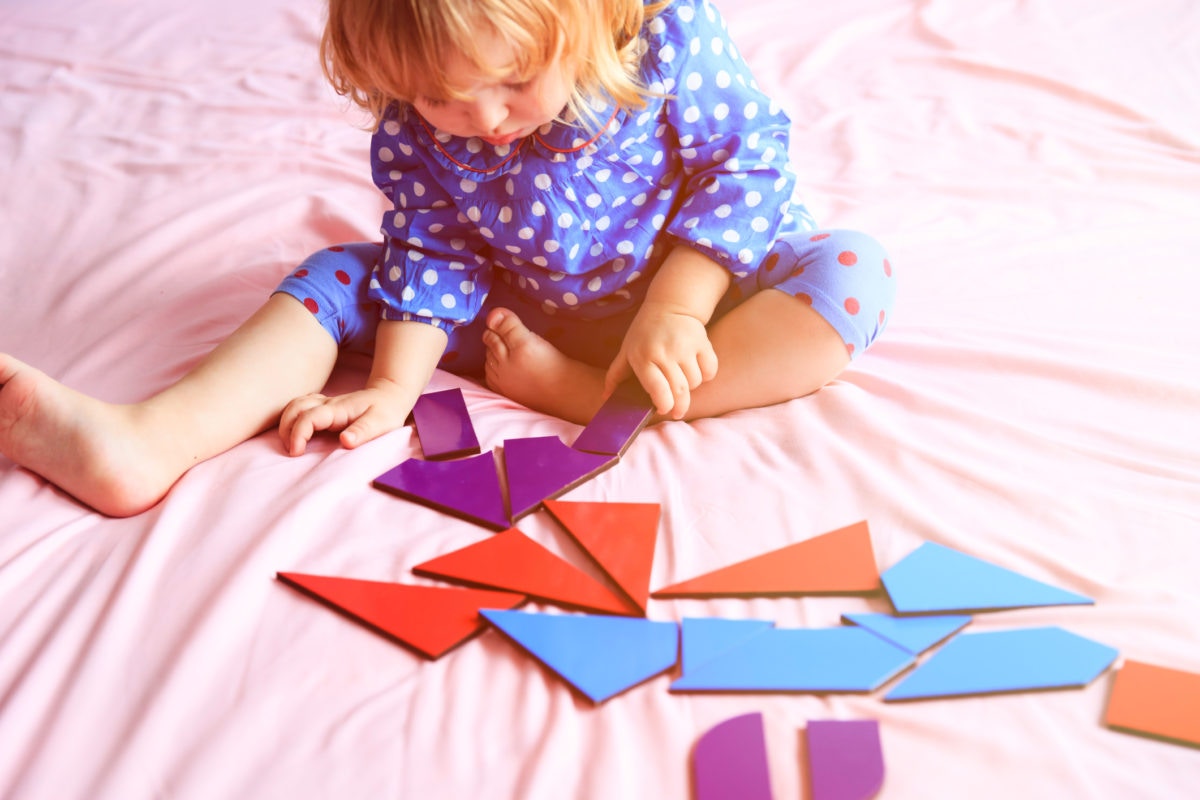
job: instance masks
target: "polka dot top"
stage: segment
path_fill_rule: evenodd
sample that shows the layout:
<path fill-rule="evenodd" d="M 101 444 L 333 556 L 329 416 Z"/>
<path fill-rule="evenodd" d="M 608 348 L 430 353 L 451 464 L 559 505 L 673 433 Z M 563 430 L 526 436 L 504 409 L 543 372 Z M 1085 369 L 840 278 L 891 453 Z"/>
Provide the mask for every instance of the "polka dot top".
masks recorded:
<path fill-rule="evenodd" d="M 663 258 L 679 243 L 699 250 L 739 277 L 759 265 L 781 232 L 815 227 L 804 207 L 790 203 L 795 180 L 787 162 L 789 119 L 775 103 L 762 94 L 727 34 L 723 20 L 707 0 L 677 0 L 644 28 L 643 81 L 655 93 L 644 110 L 631 111 L 594 103 L 597 122 L 592 129 L 555 122 L 510 145 L 493 146 L 477 138 L 457 138 L 436 130 L 406 103 L 391 107 L 372 140 L 373 180 L 393 204 L 382 223 L 385 246 L 368 290 L 387 320 L 420 320 L 447 329 L 473 321 L 495 279 L 513 284 L 549 312 L 594 319 L 618 313 L 640 302 Z"/>

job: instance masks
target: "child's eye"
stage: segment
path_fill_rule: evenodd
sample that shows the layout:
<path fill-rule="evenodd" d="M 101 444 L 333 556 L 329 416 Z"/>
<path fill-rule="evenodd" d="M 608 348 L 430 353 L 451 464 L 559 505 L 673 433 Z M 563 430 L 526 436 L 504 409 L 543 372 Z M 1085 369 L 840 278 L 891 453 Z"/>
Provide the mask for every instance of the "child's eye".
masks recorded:
<path fill-rule="evenodd" d="M 522 92 L 528 89 L 532 85 L 533 81 L 532 79 L 523 81 L 505 84 L 506 88 L 515 92 Z"/>
<path fill-rule="evenodd" d="M 425 96 L 420 99 L 427 106 L 434 108 L 444 107 L 446 104 L 445 100 Z"/>

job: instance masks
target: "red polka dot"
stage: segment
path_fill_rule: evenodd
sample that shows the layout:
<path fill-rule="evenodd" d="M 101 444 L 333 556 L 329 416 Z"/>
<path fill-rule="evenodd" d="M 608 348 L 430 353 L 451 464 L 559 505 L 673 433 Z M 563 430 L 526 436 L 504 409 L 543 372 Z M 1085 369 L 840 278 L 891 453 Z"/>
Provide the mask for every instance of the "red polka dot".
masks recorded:
<path fill-rule="evenodd" d="M 852 357 L 854 353 L 856 348 L 855 348 L 854 344 L 848 343 L 847 342 L 846 347 L 847 353 Z"/>
<path fill-rule="evenodd" d="M 794 276 L 802 275 L 805 271 L 805 265 L 799 265 L 792 271 L 789 277 Z"/>
<path fill-rule="evenodd" d="M 892 269 L 889 260 L 885 259 L 883 262 L 884 271 L 886 276 L 891 277 L 892 273 Z"/>
<path fill-rule="evenodd" d="M 364 302 L 359 304 L 359 309 L 365 312 L 369 312 L 375 309 L 375 305 L 370 302 Z"/>
<path fill-rule="evenodd" d="M 772 270 L 777 266 L 781 256 L 777 253 L 771 253 L 764 262 L 764 268 L 768 271 Z"/>
<path fill-rule="evenodd" d="M 335 274 L 336 279 L 344 285 L 349 285 L 351 281 L 350 276 L 346 272 L 342 270 L 338 270 Z"/>
<path fill-rule="evenodd" d="M 344 252 L 345 248 L 341 246 L 332 246 L 327 249 L 332 252 Z"/>
<path fill-rule="evenodd" d="M 810 306 L 813 304 L 813 298 L 809 294 L 805 293 L 797 293 L 795 297 L 806 304 Z"/>
<path fill-rule="evenodd" d="M 294 277 L 298 278 L 302 278 L 306 277 L 309 273 L 307 269 L 299 269 L 294 273 Z"/>
<path fill-rule="evenodd" d="M 319 313 L 319 306 L 316 301 L 311 298 L 307 298 L 302 302 L 305 306 L 311 313 L 315 314 Z"/>
<path fill-rule="evenodd" d="M 856 264 L 858 260 L 857 255 L 851 251 L 844 251 L 839 254 L 838 259 L 839 263 L 845 266 L 852 266 Z"/>
<path fill-rule="evenodd" d="M 450 364 L 454 362 L 458 359 L 460 354 L 456 351 L 451 350 L 444 353 L 440 361 L 443 364 Z"/>
<path fill-rule="evenodd" d="M 855 315 L 860 312 L 860 302 L 855 298 L 851 297 L 845 301 L 844 306 L 848 313 Z"/>
<path fill-rule="evenodd" d="M 820 241 L 829 238 L 831 234 L 827 233 L 821 233 L 811 237 L 809 241 Z"/>
<path fill-rule="evenodd" d="M 879 323 L 881 326 L 884 322 L 885 318 L 885 312 L 886 311 L 882 310 L 879 313 Z"/>

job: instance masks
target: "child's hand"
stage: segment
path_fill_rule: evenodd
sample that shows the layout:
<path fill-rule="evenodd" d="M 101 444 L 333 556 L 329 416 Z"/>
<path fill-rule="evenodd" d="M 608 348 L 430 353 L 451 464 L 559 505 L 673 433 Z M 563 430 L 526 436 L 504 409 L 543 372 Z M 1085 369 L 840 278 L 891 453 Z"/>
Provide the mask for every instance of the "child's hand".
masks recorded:
<path fill-rule="evenodd" d="M 639 310 L 626 334 L 620 352 L 606 374 L 606 394 L 612 392 L 618 384 L 631 374 L 635 375 L 650 397 L 658 414 L 680 420 L 689 410 L 691 392 L 717 374 L 717 358 L 702 321 L 668 304 L 646 303 Z"/>
<path fill-rule="evenodd" d="M 407 393 L 397 387 L 385 385 L 370 387 L 343 395 L 331 397 L 315 393 L 296 398 L 290 402 L 281 415 L 279 432 L 288 453 L 294 456 L 303 454 L 310 439 L 318 431 L 341 431 L 340 442 L 346 448 L 356 447 L 402 426 L 405 422 L 413 404 Z"/>

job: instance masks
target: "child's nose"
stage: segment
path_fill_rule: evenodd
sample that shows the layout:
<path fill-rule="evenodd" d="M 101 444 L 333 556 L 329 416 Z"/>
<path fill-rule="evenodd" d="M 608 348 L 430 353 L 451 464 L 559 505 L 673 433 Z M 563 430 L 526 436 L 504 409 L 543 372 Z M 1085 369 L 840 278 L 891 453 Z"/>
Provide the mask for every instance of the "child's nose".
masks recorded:
<path fill-rule="evenodd" d="M 497 132 L 499 127 L 508 116 L 508 110 L 506 105 L 497 99 L 477 100 L 473 110 L 473 120 L 483 134 L 491 134 Z"/>

